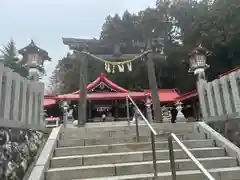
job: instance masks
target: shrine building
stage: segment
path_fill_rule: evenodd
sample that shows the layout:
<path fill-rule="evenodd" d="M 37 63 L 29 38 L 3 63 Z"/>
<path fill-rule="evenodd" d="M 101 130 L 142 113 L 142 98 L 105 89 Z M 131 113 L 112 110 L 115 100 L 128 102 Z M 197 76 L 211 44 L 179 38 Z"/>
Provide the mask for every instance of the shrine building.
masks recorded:
<path fill-rule="evenodd" d="M 110 80 L 102 73 L 96 78 L 96 79 L 87 86 L 88 93 L 87 94 L 87 122 L 96 122 L 101 120 L 101 116 L 103 112 L 107 114 L 107 121 L 122 121 L 127 120 L 127 112 L 129 109 L 129 117 L 133 117 L 134 111 L 132 104 L 128 100 L 128 95 L 133 99 L 144 114 L 145 114 L 145 104 L 147 96 L 151 95 L 151 90 L 145 90 L 140 92 L 136 92 L 130 91 L 119 86 Z M 48 116 L 57 117 L 60 111 L 60 105 L 62 101 L 68 101 L 72 109 L 76 108 L 79 100 L 79 91 L 70 93 L 56 96 L 45 96 L 44 101 L 44 108 L 47 112 Z M 161 106 L 171 106 L 175 103 L 175 99 L 181 97 L 177 89 L 159 89 L 159 94 Z"/>

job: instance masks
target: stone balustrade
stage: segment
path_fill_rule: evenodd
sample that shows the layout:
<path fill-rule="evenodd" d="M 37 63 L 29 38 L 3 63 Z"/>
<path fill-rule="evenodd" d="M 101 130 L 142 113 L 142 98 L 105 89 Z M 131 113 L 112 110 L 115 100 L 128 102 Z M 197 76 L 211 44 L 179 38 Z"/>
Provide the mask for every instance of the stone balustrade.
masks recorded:
<path fill-rule="evenodd" d="M 43 133 L 41 130 L 45 127 L 44 118 L 43 102 L 44 98 L 44 84 L 37 81 L 31 81 L 21 76 L 9 68 L 4 66 L 3 62 L 0 61 L 0 179 L 22 179 L 26 172 L 28 167 L 32 162 L 43 140 Z"/>
<path fill-rule="evenodd" d="M 4 64 L 0 62 L 0 127 L 6 127 L 26 129 L 40 130 L 40 129 L 44 128 L 44 112 L 43 108 L 44 92 L 44 85 L 42 82 L 32 81 L 20 76 L 20 75 L 9 68 L 4 66 Z"/>
<path fill-rule="evenodd" d="M 202 114 L 204 120 L 210 120 L 212 116 L 214 118 L 227 115 L 234 114 L 239 114 L 240 112 L 240 70 L 233 72 L 228 75 L 222 77 L 211 82 L 208 82 L 204 80 L 199 80 L 198 85 L 198 91 L 201 108 Z"/>

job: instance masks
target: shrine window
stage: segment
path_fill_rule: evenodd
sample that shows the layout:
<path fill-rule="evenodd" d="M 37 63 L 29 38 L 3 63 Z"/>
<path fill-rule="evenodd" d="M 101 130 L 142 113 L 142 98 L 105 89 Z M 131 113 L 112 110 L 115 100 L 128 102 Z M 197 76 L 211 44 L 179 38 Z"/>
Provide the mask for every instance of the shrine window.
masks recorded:
<path fill-rule="evenodd" d="M 33 64 L 40 64 L 39 59 L 40 61 L 39 55 L 37 54 L 29 54 L 28 57 L 28 63 Z"/>

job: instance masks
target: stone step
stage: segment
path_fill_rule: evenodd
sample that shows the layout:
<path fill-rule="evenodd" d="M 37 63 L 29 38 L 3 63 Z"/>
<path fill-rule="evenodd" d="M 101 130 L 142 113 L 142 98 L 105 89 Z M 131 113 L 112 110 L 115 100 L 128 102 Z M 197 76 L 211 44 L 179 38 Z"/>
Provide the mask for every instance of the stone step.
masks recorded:
<path fill-rule="evenodd" d="M 47 180 L 70 180 L 74 178 L 81 178 L 98 177 L 113 176 L 128 175 L 142 173 L 150 173 L 153 171 L 152 162 L 139 162 L 135 163 L 115 164 L 96 165 L 90 166 L 83 166 L 63 168 L 57 168 L 48 170 L 47 175 Z M 226 167 L 237 166 L 237 162 L 236 158 L 228 157 L 217 157 L 215 158 L 204 158 L 199 160 L 207 169 L 212 168 L 221 168 Z M 189 170 L 193 170 L 198 169 L 190 159 L 183 159 L 181 160 L 176 160 L 176 170 L 179 171 Z M 158 172 L 167 172 L 171 171 L 170 165 L 170 161 L 157 161 Z"/>
<path fill-rule="evenodd" d="M 115 136 L 130 135 L 134 136 L 136 135 L 136 131 L 135 126 L 129 126 L 131 127 L 125 126 L 121 127 L 117 126 L 119 127 L 107 127 L 87 128 L 77 128 L 73 129 L 68 128 L 63 130 L 61 137 L 63 139 L 73 139 L 81 137 L 81 138 L 98 137 L 110 137 Z M 162 123 L 164 124 L 154 124 L 153 126 L 155 130 L 159 133 L 169 133 L 169 132 L 177 134 L 184 133 L 189 133 L 194 132 L 194 124 L 192 123 L 186 123 L 170 124 L 166 124 Z M 149 135 L 149 129 L 146 125 L 142 125 L 140 126 L 139 127 L 139 131 L 140 135 Z"/>
<path fill-rule="evenodd" d="M 98 145 L 124 143 L 131 143 L 136 142 L 136 136 L 125 136 L 121 137 L 118 136 L 114 137 L 96 138 L 91 138 L 83 139 L 85 138 L 79 139 L 62 139 L 58 141 L 58 147 L 80 146 L 94 145 Z M 198 135 L 199 134 L 192 133 L 188 133 L 190 134 L 178 134 L 177 137 L 181 140 L 191 140 L 200 139 L 204 139 L 206 138 Z M 164 134 L 156 136 L 155 140 L 158 141 L 166 141 L 169 136 L 169 134 Z M 151 140 L 150 136 L 149 135 L 147 136 L 140 136 L 140 138 L 139 138 L 141 142 L 147 142 Z"/>
<path fill-rule="evenodd" d="M 123 175 L 137 174 L 144 173 L 151 173 L 153 172 L 153 168 L 152 161 L 146 161 L 148 162 L 143 162 L 123 163 L 117 164 L 115 165 L 116 169 L 116 176 Z M 203 165 L 206 169 L 213 168 L 230 167 L 237 166 L 237 159 L 234 157 L 213 157 L 209 158 L 199 158 L 198 159 Z M 177 171 L 188 170 L 192 170 L 197 169 L 197 165 L 196 167 L 193 162 L 189 159 L 177 159 L 175 162 L 176 169 Z M 170 161 L 168 160 L 164 160 L 162 161 L 157 161 L 157 164 L 158 172 L 170 172 L 171 170 L 170 165 Z"/>
<path fill-rule="evenodd" d="M 84 155 L 66 156 L 56 157 L 52 158 L 51 163 L 50 163 L 52 168 L 61 167 L 69 167 L 87 165 L 109 164 L 122 163 L 133 162 L 137 162 L 148 161 L 152 160 L 152 151 L 140 151 L 136 152 L 132 152 L 110 153 L 96 154 L 88 155 Z M 213 157 L 220 157 L 225 156 L 225 152 L 224 148 L 214 147 L 209 147 L 207 148 L 195 148 L 189 149 L 193 154 L 196 158 Z M 167 150 L 157 150 L 156 153 L 157 160 L 168 160 L 169 158 L 169 151 Z M 180 159 L 187 158 L 186 154 L 180 149 L 175 149 L 175 154 L 174 154 L 176 159 Z"/>
<path fill-rule="evenodd" d="M 62 156 L 76 155 L 93 154 L 106 153 L 127 152 L 150 150 L 151 150 L 151 143 L 147 142 L 142 142 L 138 143 L 130 143 L 120 144 L 102 145 L 84 146 L 68 147 L 56 148 L 55 150 L 55 154 L 53 154 L 57 157 Z M 212 147 L 213 145 L 213 141 L 211 140 L 187 140 L 182 142 L 189 148 Z M 168 149 L 168 143 L 167 141 L 163 141 L 161 142 L 157 142 L 155 143 L 156 149 Z M 175 142 L 174 144 L 173 143 L 174 147 L 179 147 Z"/>
<path fill-rule="evenodd" d="M 79 127 L 81 128 L 76 127 L 63 129 L 62 133 L 63 132 L 71 133 L 72 132 L 77 132 L 81 133 L 82 132 L 86 132 L 104 130 L 106 131 L 111 130 L 116 130 L 129 129 L 133 130 L 137 127 L 136 126 L 135 124 L 131 124 L 129 127 L 127 124 L 121 125 L 117 125 L 119 123 L 115 122 L 113 123 L 117 123 L 117 124 L 113 126 L 104 126 L 109 122 L 105 123 L 104 122 L 97 126 L 91 126 L 91 127 L 86 124 L 85 127 Z M 196 122 L 189 122 L 187 123 L 183 122 L 179 122 L 174 124 L 168 123 L 154 123 L 151 125 L 155 128 L 162 129 L 174 129 L 191 130 L 196 127 L 195 126 Z M 146 124 L 142 123 L 139 123 L 139 128 L 149 128 Z M 98 123 L 90 123 L 95 125 Z M 121 121 L 120 123 L 122 123 Z"/>
<path fill-rule="evenodd" d="M 216 168 L 214 169 L 212 168 L 208 170 L 216 180 L 238 180 L 240 176 L 240 167 L 229 167 L 227 168 Z M 147 174 L 139 174 L 120 176 L 98 177 L 99 178 L 84 178 L 84 179 L 85 180 L 153 180 L 153 174 L 151 173 Z M 205 178 L 202 173 L 198 170 L 191 170 L 187 171 L 178 171 L 177 174 L 177 180 L 204 180 Z M 172 180 L 172 177 L 170 172 L 166 172 L 162 173 L 158 173 L 158 180 Z M 72 180 L 83 180 L 83 179 L 71 179 Z"/>

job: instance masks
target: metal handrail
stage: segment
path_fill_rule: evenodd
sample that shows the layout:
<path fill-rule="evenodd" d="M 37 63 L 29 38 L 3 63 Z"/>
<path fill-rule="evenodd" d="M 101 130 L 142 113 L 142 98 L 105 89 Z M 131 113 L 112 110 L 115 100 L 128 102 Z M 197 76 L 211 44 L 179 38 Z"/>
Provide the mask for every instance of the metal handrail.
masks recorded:
<path fill-rule="evenodd" d="M 176 142 L 186 154 L 192 161 L 195 165 L 196 164 L 199 169 L 205 176 L 209 180 L 216 180 L 213 177 L 203 166 L 194 156 L 188 149 L 180 140 L 174 133 L 171 133 L 168 139 L 169 149 L 169 155 L 171 167 L 172 175 L 172 180 L 176 180 L 176 172 L 175 163 L 173 147 L 173 138 Z"/>
<path fill-rule="evenodd" d="M 151 131 L 150 130 L 151 134 L 151 138 L 152 152 L 152 157 L 154 173 L 154 179 L 156 180 L 158 179 L 157 170 L 156 150 L 155 143 L 155 136 L 159 134 L 157 133 L 149 122 L 150 121 L 151 117 L 151 114 L 148 114 L 149 121 L 148 120 L 143 114 L 136 104 L 130 96 L 128 96 L 128 97 L 139 113 L 144 121 L 147 125 Z M 138 143 L 139 141 L 139 133 L 138 120 L 136 116 L 135 120 L 136 118 L 136 139 Z M 149 106 L 148 108 L 150 108 Z"/>
<path fill-rule="evenodd" d="M 128 97 L 133 105 L 134 105 L 137 110 L 143 119 L 144 121 L 150 129 L 154 135 L 157 135 L 157 133 L 147 119 L 143 114 L 136 104 L 130 96 L 128 96 Z"/>

